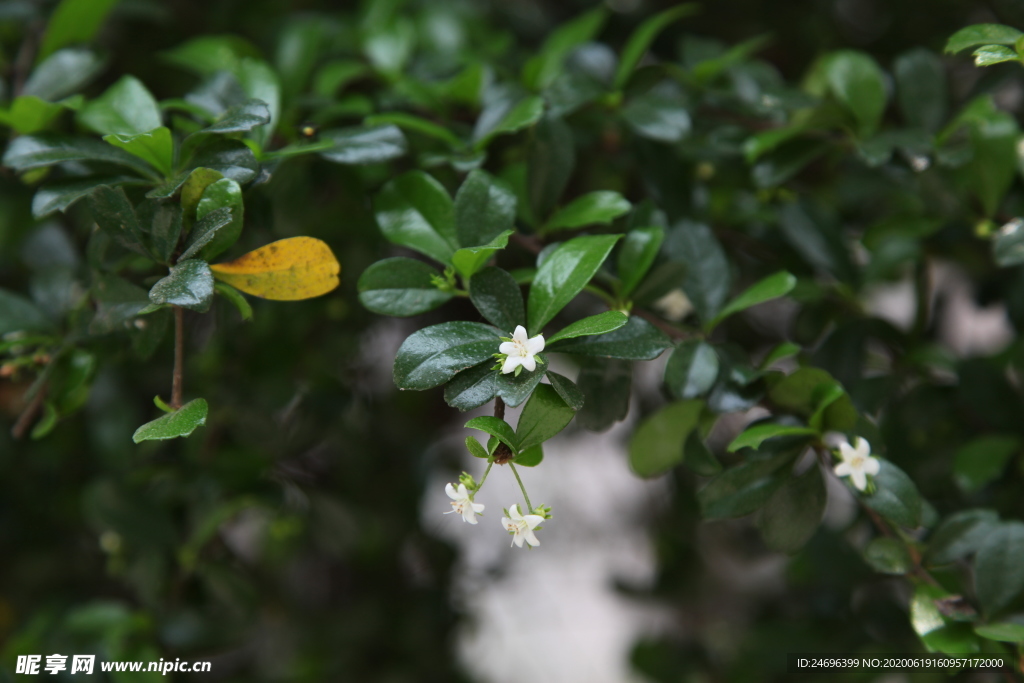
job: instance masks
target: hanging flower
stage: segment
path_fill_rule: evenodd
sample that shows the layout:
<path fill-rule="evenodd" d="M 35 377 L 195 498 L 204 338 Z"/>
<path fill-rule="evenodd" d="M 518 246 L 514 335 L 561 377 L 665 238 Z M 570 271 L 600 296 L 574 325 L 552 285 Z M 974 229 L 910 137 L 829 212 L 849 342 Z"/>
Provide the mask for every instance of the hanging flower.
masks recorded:
<path fill-rule="evenodd" d="M 544 516 L 532 514 L 522 515 L 519 508 L 518 504 L 513 504 L 508 512 L 508 516 L 502 518 L 502 524 L 507 531 L 513 535 L 513 543 L 518 547 L 522 547 L 524 541 L 531 547 L 539 546 L 539 541 L 534 533 L 534 529 L 544 520 Z"/>
<path fill-rule="evenodd" d="M 507 356 L 502 364 L 501 373 L 506 374 L 511 373 L 521 366 L 528 371 L 534 371 L 536 367 L 535 355 L 542 351 L 546 345 L 542 334 L 528 339 L 526 329 L 521 325 L 516 327 L 511 339 L 502 343 L 499 347 L 499 352 Z"/>
<path fill-rule="evenodd" d="M 855 446 L 851 446 L 848 442 L 839 443 L 839 451 L 843 461 L 834 467 L 834 471 L 837 476 L 843 477 L 850 476 L 857 490 L 864 491 L 867 487 L 867 475 L 876 476 L 880 470 L 880 461 L 870 455 L 871 451 L 869 442 L 858 436 L 855 441 Z"/>
<path fill-rule="evenodd" d="M 460 483 L 456 489 L 450 482 L 446 486 L 446 493 L 452 500 L 451 505 L 453 509 L 443 514 L 457 513 L 462 516 L 465 522 L 472 524 L 477 524 L 476 515 L 482 513 L 485 507 L 483 504 L 477 504 L 472 501 L 472 495 L 468 490 L 464 483 Z"/>

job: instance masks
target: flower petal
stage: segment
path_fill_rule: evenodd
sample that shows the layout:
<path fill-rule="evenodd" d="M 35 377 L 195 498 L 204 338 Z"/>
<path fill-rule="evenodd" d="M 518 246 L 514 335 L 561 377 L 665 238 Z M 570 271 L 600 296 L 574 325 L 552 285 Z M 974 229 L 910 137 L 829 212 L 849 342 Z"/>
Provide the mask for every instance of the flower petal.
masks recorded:
<path fill-rule="evenodd" d="M 854 485 L 858 490 L 863 491 L 866 489 L 867 483 L 866 475 L 862 469 L 852 471 L 851 476 Z"/>
<path fill-rule="evenodd" d="M 447 483 L 445 489 L 446 493 L 451 499 L 456 500 L 460 497 L 451 483 Z"/>
<path fill-rule="evenodd" d="M 841 477 L 850 476 L 853 471 L 849 463 L 845 462 L 841 462 L 835 466 L 833 471 L 837 476 Z"/>
<path fill-rule="evenodd" d="M 517 346 L 512 342 L 502 342 L 499 346 L 499 352 L 503 354 L 509 355 L 516 354 Z"/>
<path fill-rule="evenodd" d="M 869 443 L 863 437 L 857 437 L 855 441 L 855 450 L 857 454 L 864 458 L 870 457 L 871 452 L 871 448 Z"/>
<path fill-rule="evenodd" d="M 524 537 L 521 533 L 517 532 L 513 538 L 513 543 L 518 547 L 522 547 L 524 541 Z"/>
<path fill-rule="evenodd" d="M 877 458 L 870 457 L 865 460 L 864 471 L 868 474 L 875 476 L 879 474 L 880 468 L 880 462 Z"/>
<path fill-rule="evenodd" d="M 847 442 L 839 443 L 839 448 L 840 454 L 843 460 L 846 461 L 850 460 L 854 456 L 856 452 L 852 446 Z"/>
<path fill-rule="evenodd" d="M 502 374 L 508 374 L 514 371 L 523 361 L 523 357 L 517 356 L 509 355 L 504 362 L 501 370 Z"/>
<path fill-rule="evenodd" d="M 470 506 L 468 506 L 463 510 L 463 514 L 462 516 L 465 521 L 470 524 L 475 525 L 478 523 L 476 516 L 474 512 Z"/>
<path fill-rule="evenodd" d="M 523 517 L 531 531 L 533 529 L 537 526 L 544 521 L 544 517 L 537 515 L 527 515 Z"/>
<path fill-rule="evenodd" d="M 513 339 L 522 343 L 527 343 L 527 331 L 522 325 L 518 325 L 512 335 Z"/>
<path fill-rule="evenodd" d="M 518 504 L 513 504 L 509 509 L 509 513 L 512 521 L 516 523 L 523 521 L 523 517 L 520 511 Z"/>
<path fill-rule="evenodd" d="M 474 512 L 478 513 L 482 513 L 485 509 L 485 505 L 476 503 L 471 503 L 471 506 Z"/>
<path fill-rule="evenodd" d="M 539 353 L 545 349 L 545 341 L 543 335 L 538 335 L 526 341 L 526 346 L 528 353 L 533 354 Z"/>
<path fill-rule="evenodd" d="M 540 543 L 533 531 L 528 528 L 523 534 L 527 543 L 532 547 L 540 546 Z"/>
<path fill-rule="evenodd" d="M 536 361 L 534 355 L 527 355 L 521 358 L 521 365 L 528 371 L 533 372 L 536 368 Z"/>

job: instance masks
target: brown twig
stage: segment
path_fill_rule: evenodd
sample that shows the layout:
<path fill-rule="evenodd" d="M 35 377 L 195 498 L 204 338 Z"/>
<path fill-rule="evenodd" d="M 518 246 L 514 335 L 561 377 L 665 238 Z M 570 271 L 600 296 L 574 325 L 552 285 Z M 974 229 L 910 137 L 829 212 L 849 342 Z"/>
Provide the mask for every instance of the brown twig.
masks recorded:
<path fill-rule="evenodd" d="M 35 420 L 45 401 L 48 386 L 45 382 L 39 388 L 29 403 L 19 416 L 11 431 L 13 439 L 18 440 L 22 439 Z"/>
<path fill-rule="evenodd" d="M 172 393 L 170 405 L 176 410 L 181 408 L 183 396 L 183 375 L 184 353 L 184 333 L 183 310 L 180 306 L 174 306 L 175 328 L 175 340 L 174 363 L 172 386 Z"/>
<path fill-rule="evenodd" d="M 514 456 L 510 448 L 504 443 L 500 442 L 494 452 L 494 464 L 503 465 L 510 461 Z M 494 410 L 494 417 L 504 420 L 505 408 L 505 403 L 501 397 L 495 397 Z"/>

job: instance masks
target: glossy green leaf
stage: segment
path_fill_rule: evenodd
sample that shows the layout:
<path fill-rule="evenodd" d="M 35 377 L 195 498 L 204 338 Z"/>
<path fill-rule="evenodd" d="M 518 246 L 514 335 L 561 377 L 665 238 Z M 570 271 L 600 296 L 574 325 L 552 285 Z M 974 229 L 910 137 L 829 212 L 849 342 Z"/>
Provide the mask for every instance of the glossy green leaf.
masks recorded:
<path fill-rule="evenodd" d="M 208 186 L 224 177 L 219 171 L 212 169 L 199 167 L 192 170 L 180 188 L 180 201 L 183 211 L 183 216 L 186 226 L 190 227 L 197 218 L 197 209 L 205 191 Z"/>
<path fill-rule="evenodd" d="M 162 53 L 163 60 L 204 77 L 220 71 L 237 72 L 242 57 L 259 57 L 259 52 L 257 48 L 241 37 L 232 35 L 203 35 L 176 46 L 172 49 Z"/>
<path fill-rule="evenodd" d="M 486 459 L 490 457 L 489 456 L 485 448 L 481 445 L 477 439 L 469 435 L 465 440 L 465 444 L 469 453 L 475 457 Z"/>
<path fill-rule="evenodd" d="M 208 263 L 197 259 L 180 261 L 170 269 L 170 274 L 160 280 L 150 289 L 149 298 L 152 303 L 174 305 L 205 313 L 211 305 L 214 291 L 214 281 Z"/>
<path fill-rule="evenodd" d="M 800 138 L 781 146 L 764 157 L 752 167 L 751 175 L 756 186 L 763 189 L 773 188 L 787 182 L 828 151 L 830 147 L 821 141 Z"/>
<path fill-rule="evenodd" d="M 728 262 L 721 246 L 708 225 L 681 220 L 666 236 L 664 250 L 671 259 L 682 263 L 687 267 L 682 287 L 702 320 L 707 321 L 714 319 L 728 296 L 731 280 Z"/>
<path fill-rule="evenodd" d="M 625 419 L 629 408 L 632 374 L 632 362 L 618 360 L 586 359 L 577 378 L 577 385 L 584 398 L 584 404 L 577 418 L 578 424 L 585 429 L 600 432 Z"/>
<path fill-rule="evenodd" d="M 519 446 L 517 437 L 511 426 L 503 420 L 496 417 L 488 416 L 482 416 L 470 420 L 465 424 L 465 428 L 480 430 L 493 436 L 510 448 L 513 453 L 519 452 Z"/>
<path fill-rule="evenodd" d="M 841 50 L 827 55 L 821 66 L 825 78 L 832 93 L 850 112 L 856 120 L 860 138 L 867 138 L 875 133 L 886 106 L 886 92 L 883 73 L 872 57 L 865 53 L 853 50 Z"/>
<path fill-rule="evenodd" d="M 997 24 L 975 24 L 961 29 L 949 38 L 944 50 L 948 54 L 954 54 L 969 48 L 990 44 L 1005 45 L 1015 45 L 1016 41 L 1024 35 L 1020 31 L 1009 26 Z"/>
<path fill-rule="evenodd" d="M 515 373 L 497 373 L 495 382 L 496 394 L 501 397 L 507 406 L 515 407 L 521 404 L 529 398 L 544 376 L 542 361 L 547 360 L 542 354 L 538 359 L 538 368 L 533 371 L 523 371 L 517 377 Z"/>
<path fill-rule="evenodd" d="M 683 461 L 684 457 L 684 445 L 690 433 L 697 428 L 704 406 L 703 401 L 682 401 L 669 404 L 641 423 L 634 433 L 629 446 L 630 467 L 640 477 L 653 477 L 662 474 Z"/>
<path fill-rule="evenodd" d="M 476 149 L 481 149 L 487 146 L 493 138 L 501 135 L 514 133 L 536 123 L 542 117 L 544 110 L 544 101 L 541 97 L 529 96 L 512 106 L 496 125 L 477 139 L 474 145 Z"/>
<path fill-rule="evenodd" d="M 652 266 L 664 239 L 664 230 L 659 226 L 651 226 L 632 229 L 627 232 L 619 251 L 617 265 L 618 272 L 621 282 L 621 292 L 623 296 L 627 296 L 635 290 Z"/>
<path fill-rule="evenodd" d="M 949 98 L 944 65 L 937 55 L 923 48 L 914 48 L 902 54 L 895 60 L 893 70 L 897 87 L 897 100 L 904 118 L 910 124 L 931 132 L 938 131 L 945 122 Z"/>
<path fill-rule="evenodd" d="M 1014 49 L 999 45 L 985 45 L 975 50 L 973 54 L 976 67 L 982 67 L 1012 61 L 1020 61 L 1020 58 Z"/>
<path fill-rule="evenodd" d="M 760 365 L 760 370 L 767 370 L 778 361 L 795 356 L 801 352 L 801 347 L 791 342 L 782 342 L 775 347 L 765 356 Z"/>
<path fill-rule="evenodd" d="M 1024 643 L 1024 624 L 1009 622 L 979 625 L 974 627 L 975 634 L 987 639 L 1001 642 L 1018 643 Z"/>
<path fill-rule="evenodd" d="M 877 488 L 873 494 L 857 492 L 858 498 L 889 521 L 910 529 L 915 529 L 921 525 L 923 502 L 913 481 L 900 469 L 888 460 L 880 460 L 881 468 L 879 474 L 873 478 Z"/>
<path fill-rule="evenodd" d="M 202 219 L 196 222 L 191 231 L 184 251 L 180 255 L 179 260 L 184 261 L 198 256 L 212 242 L 216 239 L 220 231 L 224 229 L 232 223 L 232 208 L 222 207 L 204 215 Z"/>
<path fill-rule="evenodd" d="M 975 590 L 982 607 L 986 614 L 992 615 L 1005 607 L 1024 590 L 1024 523 L 1013 521 L 1001 523 L 990 532 L 978 549 L 975 561 Z"/>
<path fill-rule="evenodd" d="M 397 158 L 405 154 L 407 147 L 406 139 L 399 128 L 393 125 L 370 126 L 324 131 L 320 134 L 321 141 L 329 141 L 333 143 L 333 148 L 320 152 L 320 156 L 335 163 L 350 165 L 358 165 L 379 163 Z"/>
<path fill-rule="evenodd" d="M 527 88 L 541 91 L 551 85 L 561 72 L 565 59 L 574 48 L 593 39 L 600 31 L 608 16 L 607 10 L 601 6 L 584 13 L 557 27 L 545 40 L 538 53 L 529 60 L 523 68 L 522 79 Z"/>
<path fill-rule="evenodd" d="M 631 316 L 625 325 L 611 332 L 597 336 L 559 342 L 548 349 L 553 352 L 567 353 L 585 356 L 629 360 L 652 360 L 657 357 L 666 349 L 672 346 L 670 339 L 662 332 L 642 318 Z"/>
<path fill-rule="evenodd" d="M 229 178 L 224 178 L 215 181 L 206 186 L 196 207 L 196 222 L 193 232 L 197 234 L 207 215 L 226 209 L 230 210 L 230 221 L 212 231 L 208 227 L 203 234 L 210 235 L 210 239 L 204 242 L 199 253 L 204 260 L 210 261 L 236 243 L 240 236 L 244 225 L 244 203 L 241 188 L 237 182 Z"/>
<path fill-rule="evenodd" d="M 52 325 L 42 312 L 31 301 L 4 289 L 0 289 L 0 337 L 12 332 L 24 332 L 43 331 L 51 329 Z"/>
<path fill-rule="evenodd" d="M 675 6 L 651 17 L 638 26 L 630 36 L 621 54 L 614 78 L 614 87 L 620 89 L 624 87 L 640 61 L 658 35 L 667 27 L 674 22 L 693 14 L 698 10 L 698 5 L 690 3 Z"/>
<path fill-rule="evenodd" d="M 215 282 L 215 291 L 229 301 L 239 312 L 243 321 L 247 321 L 253 319 L 253 309 L 241 292 L 224 282 Z"/>
<path fill-rule="evenodd" d="M 208 405 L 205 399 L 200 398 L 190 401 L 174 412 L 166 414 L 139 427 L 132 436 L 134 443 L 152 440 L 163 440 L 190 436 L 197 427 L 205 425 L 208 412 Z"/>
<path fill-rule="evenodd" d="M 112 187 L 127 183 L 135 183 L 142 182 L 137 178 L 126 176 L 96 176 L 85 179 L 62 180 L 46 184 L 38 189 L 32 199 L 32 213 L 35 218 L 41 218 L 56 212 L 65 210 L 79 200 L 90 195 L 98 187 L 104 185 Z"/>
<path fill-rule="evenodd" d="M 93 191 L 89 197 L 89 204 L 93 217 L 100 229 L 126 249 L 148 256 L 146 232 L 145 228 L 140 224 L 134 208 L 121 187 L 100 186 Z"/>
<path fill-rule="evenodd" d="M 22 95 L 38 97 L 46 101 L 55 102 L 78 92 L 100 73 L 105 63 L 94 51 L 82 48 L 67 48 L 55 52 L 40 63 L 32 72 L 26 81 L 22 90 Z"/>
<path fill-rule="evenodd" d="M 516 429 L 516 434 L 520 448 L 524 450 L 543 443 L 564 429 L 576 413 L 565 402 L 551 385 L 541 384 L 534 389 L 521 414 Z"/>
<path fill-rule="evenodd" d="M 582 393 L 572 381 L 565 377 L 549 370 L 546 375 L 551 385 L 566 404 L 574 411 L 578 411 L 584 406 L 584 397 Z"/>
<path fill-rule="evenodd" d="M 368 309 L 379 314 L 403 317 L 416 315 L 437 308 L 452 298 L 452 294 L 437 288 L 433 279 L 442 277 L 435 267 L 414 259 L 398 257 L 378 261 L 365 270 L 360 277 L 357 285 L 360 302 Z"/>
<path fill-rule="evenodd" d="M 638 96 L 632 97 L 622 109 L 622 117 L 634 132 L 642 137 L 659 142 L 671 144 L 683 140 L 688 134 L 691 128 L 691 118 L 684 106 L 684 102 L 675 85 L 666 83 Z"/>
<path fill-rule="evenodd" d="M 925 559 L 929 565 L 939 565 L 953 562 L 974 553 L 999 523 L 999 517 L 995 511 L 986 509 L 972 509 L 958 512 L 951 515 L 938 526 L 930 537 Z"/>
<path fill-rule="evenodd" d="M 137 214 L 140 226 L 147 234 L 151 253 L 160 263 L 169 264 L 172 256 L 177 247 L 182 230 L 182 214 L 180 205 L 173 202 L 165 202 L 149 199 L 140 204 L 137 208 Z"/>
<path fill-rule="evenodd" d="M 444 394 L 444 399 L 447 404 L 464 412 L 478 407 L 494 399 L 498 391 L 498 379 L 499 371 L 494 368 L 495 363 L 491 359 L 476 366 L 458 373 L 445 385 Z"/>
<path fill-rule="evenodd" d="M 541 264 L 530 288 L 527 307 L 528 332 L 535 335 L 576 296 L 590 280 L 604 261 L 620 236 L 616 235 L 578 237 L 560 244 Z"/>
<path fill-rule="evenodd" d="M 266 125 L 253 129 L 249 137 L 261 148 L 265 147 L 275 129 L 280 118 L 281 98 L 281 89 L 277 74 L 268 64 L 261 59 L 249 57 L 243 57 L 239 62 L 237 69 L 233 72 L 248 98 L 262 101 L 267 105 L 270 116 L 270 122 Z"/>
<path fill-rule="evenodd" d="M 374 203 L 377 220 L 383 234 L 389 241 L 415 250 L 443 263 L 449 263 L 458 243 L 455 228 L 454 205 L 445 188 L 435 179 L 422 171 L 410 171 L 387 183 L 378 194 Z"/>
<path fill-rule="evenodd" d="M 174 151 L 170 130 L 164 126 L 145 133 L 135 134 L 110 134 L 103 137 L 104 141 L 114 146 L 122 149 L 144 160 L 166 176 L 171 174 Z"/>
<path fill-rule="evenodd" d="M 824 514 L 827 502 L 825 482 L 820 468 L 815 465 L 802 474 L 788 478 L 768 499 L 758 516 L 757 524 L 765 545 L 774 550 L 792 554 L 801 549 L 812 537 L 820 524 Z"/>
<path fill-rule="evenodd" d="M 579 197 L 566 206 L 559 209 L 552 215 L 545 225 L 543 231 L 548 232 L 565 229 L 573 229 L 595 224 L 608 224 L 616 218 L 628 212 L 631 208 L 631 204 L 617 192 L 605 191 L 595 191 Z"/>
<path fill-rule="evenodd" d="M 42 61 L 61 48 L 69 45 L 91 41 L 118 0 L 62 0 L 50 16 L 37 57 Z"/>
<path fill-rule="evenodd" d="M 958 170 L 962 181 L 978 197 L 987 216 L 994 216 L 1016 173 L 1016 142 L 1020 134 L 1019 126 L 1014 118 L 996 107 L 990 96 L 984 95 L 971 101 L 957 118 L 954 126 L 967 126 L 974 156 Z"/>
<path fill-rule="evenodd" d="M 798 370 L 772 384 L 769 391 L 770 398 L 780 408 L 810 418 L 818 409 L 825 389 L 833 386 L 836 382 L 826 371 L 812 367 L 805 367 Z M 821 428 L 839 431 L 848 431 L 853 428 L 857 416 L 847 395 L 830 402 L 821 415 Z"/>
<path fill-rule="evenodd" d="M 537 444 L 523 449 L 520 454 L 516 456 L 513 462 L 516 466 L 534 467 L 540 464 L 543 460 L 544 454 L 542 444 Z"/>
<path fill-rule="evenodd" d="M 47 129 L 67 107 L 62 103 L 51 103 L 37 97 L 23 95 L 17 97 L 6 112 L 0 109 L 0 124 L 9 126 L 18 134 L 22 135 L 35 133 Z"/>
<path fill-rule="evenodd" d="M 664 381 L 669 390 L 676 398 L 685 400 L 698 397 L 710 390 L 718 376 L 720 363 L 718 356 L 713 347 L 702 340 L 683 340 L 673 351 L 665 367 Z"/>
<path fill-rule="evenodd" d="M 872 540 L 864 550 L 864 559 L 874 570 L 884 574 L 899 575 L 904 575 L 913 570 L 913 563 L 906 545 L 900 540 L 895 538 L 882 536 Z"/>
<path fill-rule="evenodd" d="M 742 448 L 750 448 L 757 451 L 765 440 L 781 436 L 794 436 L 798 435 L 810 437 L 817 434 L 815 429 L 805 427 L 767 423 L 755 425 L 746 429 L 733 440 L 726 449 L 730 452 L 734 452 Z"/>
<path fill-rule="evenodd" d="M 564 328 L 547 339 L 546 343 L 551 344 L 561 340 L 586 336 L 602 335 L 618 329 L 627 324 L 629 316 L 619 311 L 609 311 L 588 317 L 577 321 Z"/>
<path fill-rule="evenodd" d="M 238 140 L 209 136 L 200 145 L 190 158 L 184 170 L 190 170 L 198 168 L 207 168 L 216 171 L 240 184 L 246 183 L 254 179 L 259 169 L 259 164 L 251 149 L 244 143 Z"/>
<path fill-rule="evenodd" d="M 465 146 L 464 141 L 447 128 L 427 119 L 403 112 L 388 112 L 371 115 L 364 120 L 365 125 L 374 126 L 391 125 L 407 131 L 411 131 L 443 141 L 453 148 L 457 149 Z"/>
<path fill-rule="evenodd" d="M 152 176 L 152 170 L 147 164 L 135 156 L 96 139 L 80 137 L 72 137 L 55 134 L 23 135 L 12 141 L 8 146 L 3 158 L 3 164 L 19 172 L 66 162 L 103 162 L 127 167 L 143 175 Z"/>
<path fill-rule="evenodd" d="M 469 278 L 486 265 L 495 253 L 505 248 L 513 231 L 508 230 L 497 236 L 489 243 L 485 245 L 458 249 L 452 256 L 451 261 L 457 272 L 464 278 Z"/>
<path fill-rule="evenodd" d="M 564 121 L 549 114 L 540 120 L 532 130 L 527 148 L 526 185 L 529 212 L 535 220 L 543 220 L 558 203 L 569 181 L 574 169 L 576 156 L 572 129 Z"/>
<path fill-rule="evenodd" d="M 487 244 L 505 232 L 513 230 L 516 211 L 516 199 L 514 194 L 484 171 L 478 169 L 470 172 L 456 194 L 454 206 L 454 218 L 458 244 L 464 247 L 474 247 Z"/>
<path fill-rule="evenodd" d="M 147 133 L 162 125 L 160 108 L 148 89 L 135 77 L 127 75 L 117 81 L 100 96 L 83 107 L 78 114 L 79 121 L 85 126 L 102 135 L 112 134 L 131 135 Z"/>
<path fill-rule="evenodd" d="M 750 287 L 724 306 L 717 316 L 706 325 L 706 329 L 712 329 L 724 319 L 738 312 L 767 301 L 784 296 L 796 286 L 796 278 L 790 273 L 782 271 L 761 280 Z"/>
<path fill-rule="evenodd" d="M 1021 439 L 1013 435 L 992 435 L 978 438 L 961 447 L 956 453 L 953 466 L 954 479 L 959 487 L 967 494 L 972 494 L 1000 476 L 1013 456 L 1021 452 L 1022 444 Z"/>
<path fill-rule="evenodd" d="M 247 132 L 260 126 L 264 126 L 270 123 L 270 111 L 268 105 L 260 99 L 250 99 L 233 106 L 223 113 L 214 124 L 199 132 L 206 134 L 221 134 Z"/>
<path fill-rule="evenodd" d="M 441 385 L 451 379 L 457 373 L 491 359 L 501 342 L 497 330 L 487 325 L 470 322 L 448 322 L 422 329 L 409 336 L 399 349 L 394 366 L 394 381 L 400 389 L 426 389 Z"/>
<path fill-rule="evenodd" d="M 518 325 L 525 325 L 525 307 L 519 286 L 508 272 L 496 267 L 487 267 L 474 275 L 469 281 L 469 293 L 471 301 L 483 317 L 508 335 L 512 333 Z"/>
<path fill-rule="evenodd" d="M 775 492 L 790 478 L 787 467 L 795 457 L 795 452 L 784 452 L 768 457 L 750 459 L 722 473 L 697 492 L 697 499 L 701 509 L 702 516 L 707 519 L 716 519 L 741 517 L 757 510 L 767 503 Z"/>

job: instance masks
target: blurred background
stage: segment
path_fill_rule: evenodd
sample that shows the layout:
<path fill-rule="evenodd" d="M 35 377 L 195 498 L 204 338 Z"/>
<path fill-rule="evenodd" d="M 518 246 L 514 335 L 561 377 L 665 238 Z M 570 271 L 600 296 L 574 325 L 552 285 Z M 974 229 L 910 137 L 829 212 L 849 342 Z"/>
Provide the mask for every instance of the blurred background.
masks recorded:
<path fill-rule="evenodd" d="M 134 446 L 133 429 L 153 415 L 151 396 L 167 392 L 171 373 L 171 339 L 143 352 L 122 336 L 101 338 L 89 347 L 98 368 L 84 408 L 40 440 L 11 438 L 27 379 L 0 378 L 0 680 L 11 680 L 17 654 L 91 653 L 118 660 L 177 658 L 214 662 L 204 681 L 580 682 L 788 680 L 783 653 L 851 651 L 874 644 L 905 652 L 919 648 L 902 608 L 906 585 L 874 574 L 845 539 L 854 510 L 835 491 L 823 528 L 804 551 L 792 558 L 766 550 L 748 520 L 702 524 L 694 498 L 696 476 L 678 471 L 654 482 L 637 479 L 628 470 L 624 448 L 633 424 L 659 402 L 660 363 L 655 361 L 637 371 L 631 414 L 600 435 L 572 426 L 549 445 L 544 465 L 524 473 L 533 496 L 554 509 L 538 550 L 513 549 L 497 526 L 501 508 L 517 500 L 509 472 L 495 471 L 479 499 L 488 509 L 479 528 L 448 515 L 444 485 L 465 468 L 479 477 L 479 463 L 463 453 L 463 415 L 445 405 L 440 390 L 398 393 L 390 376 L 394 354 L 406 334 L 465 312 L 458 305 L 408 320 L 381 319 L 359 306 L 354 283 L 369 263 L 397 252 L 380 237 L 368 201 L 396 169 L 394 163 L 349 168 L 313 156 L 274 168 L 271 181 L 246 191 L 246 230 L 233 255 L 292 234 L 312 235 L 328 242 L 342 263 L 342 287 L 323 298 L 291 304 L 257 301 L 252 323 L 221 302 L 207 315 L 188 314 L 186 395 L 204 396 L 212 406 L 208 426 L 191 439 Z M 160 58 L 161 53 L 195 36 L 233 34 L 250 41 L 273 64 L 288 60 L 287 40 L 311 24 L 329 27 L 335 52 L 346 53 L 361 22 L 376 12 L 407 17 L 419 40 L 407 72 L 426 75 L 480 61 L 515 70 L 555 26 L 595 4 L 565 1 L 336 2 L 249 0 L 125 0 L 117 4 L 97 41 L 110 63 L 90 89 L 94 96 L 126 72 L 141 78 L 159 99 L 183 96 L 197 79 Z M 676 60 L 688 44 L 727 46 L 767 33 L 771 40 L 759 55 L 790 82 L 798 81 L 820 53 L 846 46 L 868 51 L 883 67 L 911 46 L 941 50 L 948 36 L 968 23 L 996 21 L 1024 27 L 1024 3 L 1013 0 L 812 0 L 703 2 L 700 14 L 668 28 L 653 46 L 657 55 Z M 41 271 L 56 266 L 80 273 L 90 226 L 81 208 L 40 222 L 30 216 L 32 190 L 8 172 L 0 177 L 0 287 L 26 294 L 46 286 Z M 1011 334 L 1004 309 L 985 310 L 953 273 L 946 279 L 959 316 L 942 338 L 962 356 L 993 352 Z M 0 4 L 0 45 L 9 71 L 21 41 L 52 8 L 52 3 L 8 0 Z M 608 0 L 612 16 L 600 40 L 618 48 L 638 23 L 673 2 Z M 357 81 L 337 95 L 328 123 L 357 123 L 364 114 L 351 98 L 374 94 L 374 84 Z M 1007 109 L 1021 107 L 1021 87 L 1001 71 L 987 76 Z M 871 304 L 882 317 L 905 318 L 900 289 L 879 290 Z M 976 86 L 979 75 L 964 58 L 949 62 L 956 98 Z"/>

